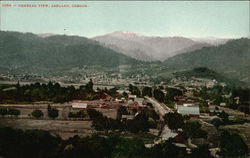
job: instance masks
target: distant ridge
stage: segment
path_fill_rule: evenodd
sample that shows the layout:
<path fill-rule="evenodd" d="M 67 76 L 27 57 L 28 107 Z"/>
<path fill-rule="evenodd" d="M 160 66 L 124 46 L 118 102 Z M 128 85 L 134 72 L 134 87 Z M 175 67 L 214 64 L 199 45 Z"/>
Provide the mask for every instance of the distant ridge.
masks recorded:
<path fill-rule="evenodd" d="M 240 38 L 242 39 L 231 40 L 226 43 L 227 44 L 216 46 L 204 47 L 204 48 L 175 56 L 164 61 L 164 64 L 170 69 L 176 69 L 180 70 L 185 69 L 190 69 L 198 67 L 206 67 L 208 68 L 224 74 L 232 78 L 237 78 L 242 81 L 250 83 L 250 46 L 250 39 L 246 38 Z"/>
<path fill-rule="evenodd" d="M 219 39 L 215 38 L 211 39 L 197 38 L 194 39 L 182 37 L 168 37 L 150 36 L 146 36 L 139 34 L 131 32 L 125 31 L 114 31 L 116 32 L 109 33 L 104 35 L 93 37 L 94 40 L 98 41 L 103 45 L 110 48 L 129 56 L 139 60 L 148 61 L 153 61 L 157 60 L 162 61 L 179 54 L 195 50 L 200 49 L 207 46 L 224 44 L 228 39 Z"/>
<path fill-rule="evenodd" d="M 83 37 L 76 36 L 56 35 L 45 37 L 41 37 L 37 35 L 30 33 L 24 33 L 4 31 L 0 31 L 0 45 L 1 49 L 0 56 L 0 67 L 5 67 L 9 69 L 15 68 L 20 68 L 28 70 L 32 69 L 41 70 L 52 70 L 61 69 L 61 70 L 69 68 L 88 66 L 95 65 L 102 67 L 116 68 L 123 64 L 127 65 L 131 65 L 140 63 L 140 62 L 132 58 L 126 56 L 111 49 L 106 48 L 101 45 L 96 41 Z"/>

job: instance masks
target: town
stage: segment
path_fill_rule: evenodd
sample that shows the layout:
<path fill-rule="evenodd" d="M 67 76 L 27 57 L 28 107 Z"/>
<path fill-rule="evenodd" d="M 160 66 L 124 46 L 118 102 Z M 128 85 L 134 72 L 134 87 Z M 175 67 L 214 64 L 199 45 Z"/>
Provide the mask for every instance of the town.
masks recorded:
<path fill-rule="evenodd" d="M 203 155 L 207 157 L 247 156 L 250 145 L 250 135 L 248 130 L 250 125 L 248 89 L 230 89 L 225 83 L 221 83 L 214 80 L 195 78 L 189 80 L 185 80 L 176 78 L 171 80 L 168 84 L 161 83 L 153 86 L 139 86 L 135 84 L 129 84 L 125 87 L 110 85 L 99 87 L 90 79 L 87 84 L 75 87 L 73 86 L 62 86 L 57 83 L 49 82 L 48 84 L 42 83 L 20 84 L 19 82 L 15 84 L 2 84 L 0 94 L 0 113 L 1 117 L 0 126 L 2 128 L 11 127 L 26 130 L 37 129 L 47 131 L 54 135 L 59 137 L 65 141 L 75 137 L 75 135 L 82 137 L 88 137 L 94 134 L 107 137 L 114 134 L 127 139 L 141 139 L 146 149 L 151 150 L 160 150 L 166 143 L 174 148 L 173 150 L 180 151 L 172 157 L 177 157 L 178 155 L 194 157 Z M 146 155 L 150 157 L 163 157 L 173 152 L 170 147 L 167 151 Z M 68 144 L 64 148 L 74 148 Z M 69 149 L 63 152 L 66 154 L 72 149 Z"/>

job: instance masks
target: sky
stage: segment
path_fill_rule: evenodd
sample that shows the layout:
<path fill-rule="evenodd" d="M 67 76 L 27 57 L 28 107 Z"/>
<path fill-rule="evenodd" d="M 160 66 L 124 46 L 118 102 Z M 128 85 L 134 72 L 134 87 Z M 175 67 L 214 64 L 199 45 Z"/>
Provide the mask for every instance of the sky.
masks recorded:
<path fill-rule="evenodd" d="M 215 37 L 230 38 L 249 37 L 249 1 L 119 1 L 121 2 L 113 1 L 51 1 L 1 1 L 0 16 L 1 20 L 0 26 L 0 30 L 17 31 L 23 32 L 42 33 L 65 34 L 92 37 L 116 31 L 127 31 L 150 36 L 173 36 L 196 37 Z M 12 6 L 19 4 L 66 4 L 70 5 L 75 4 L 84 4 L 88 7 L 78 8 L 73 7 L 59 8 L 55 8 L 49 7 L 45 8 L 37 7 L 22 8 Z M 12 7 L 3 7 L 7 4 L 11 4 Z"/>

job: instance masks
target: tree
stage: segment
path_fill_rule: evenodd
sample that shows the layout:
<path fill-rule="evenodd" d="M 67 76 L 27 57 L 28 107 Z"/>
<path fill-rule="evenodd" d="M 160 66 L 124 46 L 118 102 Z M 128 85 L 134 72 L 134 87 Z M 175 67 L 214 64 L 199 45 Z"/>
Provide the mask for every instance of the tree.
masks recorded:
<path fill-rule="evenodd" d="M 9 115 L 13 115 L 16 116 L 20 115 L 21 111 L 20 113 L 20 110 L 16 109 L 9 109 L 8 112 Z"/>
<path fill-rule="evenodd" d="M 165 97 L 163 92 L 159 89 L 154 89 L 153 94 L 154 94 L 154 98 L 160 102 L 164 102 L 164 97 Z"/>
<path fill-rule="evenodd" d="M 127 127 L 130 132 L 136 133 L 141 131 L 144 132 L 148 131 L 150 127 L 150 124 L 148 120 L 148 116 L 145 113 L 141 112 L 143 113 L 139 113 L 133 120 L 129 120 L 127 123 Z"/>
<path fill-rule="evenodd" d="M 134 86 L 130 84 L 129 85 L 129 90 L 132 94 L 137 96 L 141 96 L 141 92 L 138 87 Z"/>
<path fill-rule="evenodd" d="M 176 112 L 174 113 L 167 113 L 164 117 L 165 122 L 171 130 L 177 130 L 177 129 L 182 127 L 184 123 L 184 120 L 181 114 L 179 114 Z"/>
<path fill-rule="evenodd" d="M 201 124 L 199 122 L 195 121 L 186 121 L 182 128 L 184 133 L 187 137 L 194 138 L 207 138 L 207 132 L 202 130 L 201 129 Z"/>
<path fill-rule="evenodd" d="M 43 117 L 44 114 L 43 113 L 41 110 L 36 110 L 38 109 L 34 110 L 31 114 L 33 117 L 38 118 Z"/>
<path fill-rule="evenodd" d="M 58 117 L 59 113 L 59 110 L 55 108 L 53 108 L 49 105 L 48 104 L 47 113 L 48 111 L 48 116 L 53 119 L 57 117 Z"/>
<path fill-rule="evenodd" d="M 8 114 L 8 112 L 7 108 L 1 108 L 0 111 L 0 115 L 2 115 L 2 117 L 3 117 Z"/>
<path fill-rule="evenodd" d="M 226 123 L 230 120 L 228 118 L 229 116 L 224 110 L 218 114 L 218 118 L 219 116 L 225 124 Z"/>
<path fill-rule="evenodd" d="M 89 92 L 93 92 L 93 83 L 91 78 L 90 80 L 85 86 L 86 91 Z"/>
<path fill-rule="evenodd" d="M 242 157 L 247 155 L 248 153 L 248 147 L 240 135 L 236 134 L 237 133 L 232 133 L 232 134 L 227 131 L 224 131 L 221 135 L 220 145 L 221 151 L 222 158 L 223 157 L 227 158 L 228 157 Z"/>
<path fill-rule="evenodd" d="M 90 119 L 95 120 L 102 119 L 103 118 L 103 114 L 100 112 L 94 109 L 87 109 L 87 112 L 90 118 Z"/>
<path fill-rule="evenodd" d="M 117 120 L 120 120 L 123 114 L 124 115 L 128 115 L 129 114 L 125 106 L 120 106 L 117 111 Z"/>
<path fill-rule="evenodd" d="M 192 149 L 191 151 L 190 158 L 214 158 L 210 153 L 210 152 L 207 145 L 203 145 L 197 148 Z"/>
<path fill-rule="evenodd" d="M 152 97 L 152 88 L 150 87 L 144 87 L 142 90 L 142 96 L 147 96 Z"/>
<path fill-rule="evenodd" d="M 166 141 L 155 145 L 151 148 L 150 147 L 149 153 L 149 157 L 152 158 L 178 158 L 181 153 L 180 151 L 181 151 L 178 147 L 173 144 L 173 140 L 171 139 L 170 139 Z M 184 153 L 181 154 L 186 155 L 185 151 Z M 185 155 L 184 157 L 186 157 Z"/>

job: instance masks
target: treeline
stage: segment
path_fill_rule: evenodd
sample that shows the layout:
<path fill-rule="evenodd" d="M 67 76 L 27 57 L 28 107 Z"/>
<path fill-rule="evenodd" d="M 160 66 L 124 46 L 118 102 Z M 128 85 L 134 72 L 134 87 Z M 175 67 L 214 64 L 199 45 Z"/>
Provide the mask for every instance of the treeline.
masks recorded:
<path fill-rule="evenodd" d="M 81 138 L 77 135 L 66 140 L 64 140 L 46 131 L 38 130 L 22 130 L 7 128 L 0 128 L 0 156 L 10 158 L 80 158 L 84 157 L 99 158 L 167 158 L 214 158 L 210 154 L 207 146 L 200 146 L 197 148 L 191 150 L 188 154 L 186 150 L 176 146 L 172 139 L 153 146 L 150 148 L 146 148 L 144 142 L 140 139 L 123 138 L 113 134 L 103 137 L 97 134 L 90 136 Z M 238 134 L 231 134 L 227 132 L 223 132 L 220 140 L 221 144 L 221 151 L 220 155 L 224 158 L 229 157 L 233 157 L 246 156 L 248 149 Z"/>
<path fill-rule="evenodd" d="M 131 93 L 140 97 L 140 96 L 144 97 L 145 96 L 153 97 L 158 101 L 164 103 L 173 103 L 175 101 L 174 97 L 177 96 L 182 96 L 184 91 L 176 88 L 165 88 L 161 86 L 152 88 L 147 86 L 142 88 L 142 90 L 141 90 L 137 87 L 130 84 L 129 86 L 129 90 Z M 163 92 L 164 90 L 166 93 L 166 94 Z"/>
<path fill-rule="evenodd" d="M 67 102 L 76 99 L 80 99 L 85 100 L 83 99 L 92 100 L 98 98 L 98 93 L 94 92 L 93 87 L 93 83 L 91 79 L 87 84 L 77 89 L 73 86 L 63 87 L 58 83 L 54 83 L 50 82 L 47 84 L 36 83 L 28 85 L 20 86 L 19 83 L 14 86 L 7 89 L 0 89 L 0 103 L 15 103 L 25 102 L 46 101 L 50 101 L 60 103 Z"/>
<path fill-rule="evenodd" d="M 240 88 L 230 87 L 232 88 L 219 86 L 214 86 L 213 88 L 209 88 L 203 87 L 199 92 L 195 91 L 194 94 L 195 96 L 200 97 L 204 100 L 210 99 L 208 100 L 213 100 L 213 104 L 218 105 L 219 107 L 220 103 L 226 103 L 226 106 L 229 108 L 243 112 L 246 114 L 250 114 L 250 89 L 248 88 Z M 227 97 L 225 96 L 226 94 L 227 96 Z"/>
<path fill-rule="evenodd" d="M 75 136 L 70 138 L 66 140 L 63 140 L 59 137 L 53 135 L 46 131 L 36 130 L 20 130 L 8 128 L 0 128 L 0 156 L 11 158 L 80 158 L 84 157 L 101 158 L 162 158 L 166 157 L 173 158 L 182 158 L 180 157 L 192 158 L 201 157 L 212 158 L 209 152 L 207 147 L 203 147 L 193 150 L 191 154 L 189 154 L 184 150 L 174 145 L 172 140 L 166 141 L 162 143 L 158 144 L 151 148 L 146 148 L 144 142 L 140 139 L 133 139 L 123 138 L 116 135 L 109 135 L 106 137 L 102 137 L 96 134 L 89 137 L 80 138 L 79 136 Z"/>
<path fill-rule="evenodd" d="M 159 116 L 152 116 L 152 112 L 151 114 L 150 111 L 146 109 L 142 111 L 131 120 L 122 121 L 121 119 L 121 115 L 128 114 L 128 113 L 124 107 L 120 107 L 118 110 L 118 115 L 117 119 L 115 119 L 109 118 L 105 116 L 100 112 L 94 109 L 87 109 L 87 112 L 89 116 L 92 121 L 92 126 L 97 130 L 115 130 L 128 131 L 134 133 L 142 132 L 146 132 L 150 129 L 148 128 L 154 128 L 157 126 L 148 120 L 151 118 L 155 120 L 155 121 L 159 119 Z"/>

